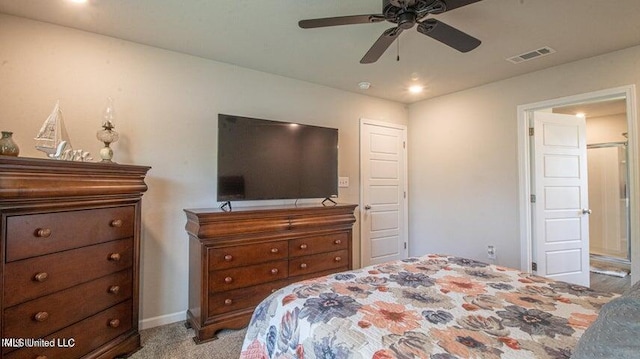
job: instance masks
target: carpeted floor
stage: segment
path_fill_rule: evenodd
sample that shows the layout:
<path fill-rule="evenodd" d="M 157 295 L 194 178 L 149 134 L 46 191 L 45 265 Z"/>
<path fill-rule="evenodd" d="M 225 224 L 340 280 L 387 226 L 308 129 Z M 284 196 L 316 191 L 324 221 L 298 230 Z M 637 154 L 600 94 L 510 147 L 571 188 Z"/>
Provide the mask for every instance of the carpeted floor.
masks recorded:
<path fill-rule="evenodd" d="M 185 327 L 183 322 L 178 322 L 141 331 L 141 339 L 143 348 L 128 358 L 133 359 L 203 359 L 207 358 L 212 359 L 234 359 L 239 358 L 243 339 L 247 329 L 237 330 L 224 330 L 218 333 L 218 339 L 198 345 L 193 341 L 194 331 Z"/>

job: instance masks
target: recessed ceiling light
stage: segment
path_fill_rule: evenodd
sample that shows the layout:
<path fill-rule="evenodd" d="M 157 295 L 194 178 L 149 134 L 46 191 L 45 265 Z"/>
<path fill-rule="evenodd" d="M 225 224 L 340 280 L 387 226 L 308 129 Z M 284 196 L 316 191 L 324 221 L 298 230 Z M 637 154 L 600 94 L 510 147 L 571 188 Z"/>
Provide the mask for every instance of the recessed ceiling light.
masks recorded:
<path fill-rule="evenodd" d="M 85 3 L 89 0 L 69 0 L 72 2 L 82 4 L 80 3 Z"/>
<path fill-rule="evenodd" d="M 584 113 L 576 113 L 576 115 L 575 116 L 579 118 L 586 118 L 586 114 Z"/>
<path fill-rule="evenodd" d="M 409 87 L 409 92 L 416 94 L 422 92 L 423 90 L 423 86 L 419 85 L 413 85 Z"/>
<path fill-rule="evenodd" d="M 358 84 L 358 87 L 362 90 L 368 90 L 370 88 L 371 84 L 370 82 L 363 81 Z"/>

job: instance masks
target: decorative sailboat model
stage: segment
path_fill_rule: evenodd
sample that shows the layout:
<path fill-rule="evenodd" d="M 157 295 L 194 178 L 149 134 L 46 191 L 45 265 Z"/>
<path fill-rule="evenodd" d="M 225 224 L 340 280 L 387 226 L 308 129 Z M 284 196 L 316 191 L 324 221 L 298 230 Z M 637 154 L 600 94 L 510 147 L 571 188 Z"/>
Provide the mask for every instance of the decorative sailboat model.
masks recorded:
<path fill-rule="evenodd" d="M 61 109 L 60 110 L 59 101 L 57 101 L 52 112 L 45 121 L 35 138 L 36 142 L 36 149 L 45 153 L 49 158 L 61 160 L 82 161 L 88 161 L 92 159 L 89 153 L 81 150 L 73 150 L 69 138 L 64 122 Z"/>
<path fill-rule="evenodd" d="M 52 112 L 44 122 L 40 130 L 34 139 L 36 140 L 36 149 L 46 153 L 48 157 L 58 159 L 62 154 L 64 149 L 69 142 L 68 137 L 64 123 L 62 113 L 59 106 L 59 102 L 57 102 Z"/>

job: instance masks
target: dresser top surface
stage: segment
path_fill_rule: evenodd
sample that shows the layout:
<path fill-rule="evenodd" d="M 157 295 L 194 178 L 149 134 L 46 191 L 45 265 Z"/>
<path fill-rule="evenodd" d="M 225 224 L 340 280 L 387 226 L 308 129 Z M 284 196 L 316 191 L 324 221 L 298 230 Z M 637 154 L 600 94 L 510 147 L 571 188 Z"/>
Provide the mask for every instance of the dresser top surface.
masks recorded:
<path fill-rule="evenodd" d="M 49 203 L 54 197 L 58 200 L 67 199 L 89 199 L 98 201 L 108 196 L 114 197 L 119 196 L 138 197 L 148 189 L 143 179 L 150 167 L 107 163 L 101 163 L 62 161 L 58 160 L 0 156 L 0 207 L 7 205 L 13 206 L 17 203 L 24 202 L 36 202 Z"/>
<path fill-rule="evenodd" d="M 151 168 L 147 166 L 129 165 L 113 163 L 91 162 L 86 162 L 68 161 L 48 159 L 23 157 L 18 157 L 0 156 L 0 167 L 4 170 L 9 169 L 19 171 L 44 171 L 48 172 L 65 171 L 84 171 L 99 172 L 103 171 L 110 172 L 140 172 L 145 173 Z"/>
<path fill-rule="evenodd" d="M 219 215 L 230 214 L 228 215 L 237 214 L 267 212 L 276 212 L 280 211 L 285 212 L 290 212 L 314 210 L 314 211 L 321 210 L 328 210 L 335 209 L 348 210 L 346 209 L 354 210 L 357 205 L 355 204 L 339 203 L 334 205 L 310 204 L 303 204 L 293 205 L 295 204 L 283 205 L 255 206 L 234 207 L 232 210 L 219 208 L 204 208 L 186 209 L 183 211 L 196 215 L 203 215 L 210 214 Z"/>

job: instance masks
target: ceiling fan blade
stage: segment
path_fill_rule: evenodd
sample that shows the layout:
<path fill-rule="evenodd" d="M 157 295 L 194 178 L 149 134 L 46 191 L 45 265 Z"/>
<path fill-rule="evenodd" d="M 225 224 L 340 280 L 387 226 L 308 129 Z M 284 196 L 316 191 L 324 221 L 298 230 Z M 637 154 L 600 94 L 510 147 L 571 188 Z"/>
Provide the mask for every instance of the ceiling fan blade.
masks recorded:
<path fill-rule="evenodd" d="M 391 44 L 395 41 L 398 36 L 402 33 L 403 29 L 398 27 L 393 27 L 383 32 L 383 33 L 376 41 L 359 62 L 363 64 L 372 63 L 376 62 Z"/>
<path fill-rule="evenodd" d="M 337 17 L 323 18 L 303 20 L 299 21 L 299 27 L 304 28 L 302 29 L 314 28 L 354 24 L 371 23 L 385 21 L 384 15 L 372 14 L 370 15 L 358 15 Z"/>
<path fill-rule="evenodd" d="M 424 21 L 418 25 L 417 30 L 421 33 L 430 37 L 461 52 L 467 52 L 473 50 L 481 44 L 480 40 L 442 22 L 431 18 Z"/>
<path fill-rule="evenodd" d="M 473 3 L 481 1 L 482 0 L 442 0 L 445 4 L 446 10 L 444 11 L 449 11 L 457 8 L 472 4 Z"/>

